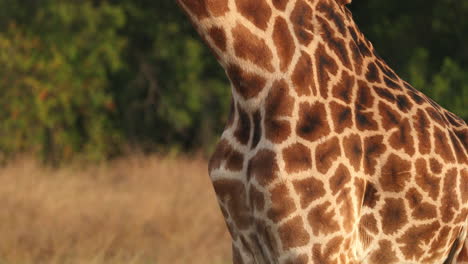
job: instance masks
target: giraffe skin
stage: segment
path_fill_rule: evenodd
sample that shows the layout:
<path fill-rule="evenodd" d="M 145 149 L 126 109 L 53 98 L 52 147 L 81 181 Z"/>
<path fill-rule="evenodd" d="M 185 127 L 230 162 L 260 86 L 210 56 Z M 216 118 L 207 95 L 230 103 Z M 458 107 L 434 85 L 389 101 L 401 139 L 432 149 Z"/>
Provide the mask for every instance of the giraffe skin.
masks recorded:
<path fill-rule="evenodd" d="M 346 6 L 351 0 L 177 0 L 229 76 L 232 88 L 232 101 L 230 118 L 209 164 L 209 171 L 220 206 L 232 238 L 233 264 L 269 263 L 288 264 L 335 264 L 342 263 L 397 264 L 428 263 L 433 264 L 468 263 L 467 228 L 468 200 L 468 128 L 463 120 L 444 109 L 400 78 L 377 54 L 372 45 L 359 30 Z"/>

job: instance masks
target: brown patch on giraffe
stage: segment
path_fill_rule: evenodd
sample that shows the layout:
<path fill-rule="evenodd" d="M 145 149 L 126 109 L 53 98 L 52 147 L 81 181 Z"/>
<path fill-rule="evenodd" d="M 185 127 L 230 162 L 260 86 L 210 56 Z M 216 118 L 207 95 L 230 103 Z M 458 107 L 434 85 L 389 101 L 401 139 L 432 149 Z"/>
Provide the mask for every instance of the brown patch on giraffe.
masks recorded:
<path fill-rule="evenodd" d="M 407 97 L 403 95 L 399 95 L 397 96 L 396 97 L 396 105 L 402 112 L 406 113 L 409 111 L 411 111 L 413 104 L 409 101 Z"/>
<path fill-rule="evenodd" d="M 322 264 L 336 264 L 338 263 L 334 255 L 338 254 L 343 243 L 343 237 L 339 236 L 337 236 L 328 241 L 327 245 L 317 243 L 313 245 L 312 252 L 312 257 L 313 263 Z M 322 246 L 324 246 L 323 250 L 322 251 Z"/>
<path fill-rule="evenodd" d="M 321 234 L 326 235 L 330 234 L 339 230 L 339 226 L 337 222 L 334 218 L 338 214 L 333 208 L 331 202 L 325 202 L 311 209 L 308 215 L 308 220 L 314 235 L 317 236 Z"/>
<path fill-rule="evenodd" d="M 272 11 L 268 3 L 264 0 L 258 0 L 254 1 L 248 0 L 235 0 L 236 5 L 239 12 L 247 19 L 259 28 L 263 30 L 266 30 L 270 19 L 272 14 Z"/>
<path fill-rule="evenodd" d="M 324 187 L 323 183 L 319 180 L 318 180 L 313 177 L 310 177 L 305 179 L 293 181 L 293 185 L 296 192 L 300 198 L 301 207 L 304 209 L 308 207 L 312 202 L 322 197 L 326 193 Z"/>
<path fill-rule="evenodd" d="M 301 137 L 312 142 L 320 138 L 329 134 L 330 130 L 326 116 L 327 116 L 326 110 L 324 104 L 317 102 L 312 105 L 308 103 L 304 103 L 300 104 L 299 111 L 299 119 L 297 125 L 296 133 Z"/>
<path fill-rule="evenodd" d="M 384 100 L 393 104 L 396 100 L 396 98 L 394 94 L 390 91 L 388 89 L 376 86 L 373 86 L 373 90 L 377 93 L 377 96 Z"/>
<path fill-rule="evenodd" d="M 380 83 L 381 81 L 380 73 L 376 66 L 376 64 L 372 62 L 370 62 L 367 66 L 367 71 L 365 75 L 365 76 L 367 80 L 368 81 L 372 83 Z"/>
<path fill-rule="evenodd" d="M 390 67 L 382 60 L 381 60 L 374 61 L 383 73 L 384 73 L 385 77 L 397 82 L 400 80 L 400 79 Z"/>
<path fill-rule="evenodd" d="M 262 126 L 261 124 L 262 118 L 260 110 L 257 110 L 253 115 L 253 136 L 251 145 L 251 149 L 252 149 L 256 148 L 261 138 L 262 132 Z"/>
<path fill-rule="evenodd" d="M 221 16 L 222 16 L 229 11 L 228 2 L 228 0 L 206 0 L 206 2 L 207 8 L 212 15 L 216 17 Z"/>
<path fill-rule="evenodd" d="M 460 224 L 465 223 L 468 217 L 468 208 L 463 208 L 465 209 L 460 210 L 458 214 L 458 216 L 454 221 L 453 223 L 456 224 Z"/>
<path fill-rule="evenodd" d="M 316 17 L 321 26 L 320 34 L 322 38 L 329 48 L 336 54 L 343 65 L 348 69 L 352 70 L 352 66 L 349 58 L 348 53 L 345 42 L 342 38 L 335 36 L 334 31 L 326 20 L 319 16 Z"/>
<path fill-rule="evenodd" d="M 398 231 L 408 223 L 408 218 L 407 213 L 405 207 L 404 200 L 401 198 L 396 199 L 394 198 L 387 198 L 383 207 L 379 212 L 381 215 L 382 221 L 381 223 L 383 232 L 388 235 L 392 235 Z"/>
<path fill-rule="evenodd" d="M 415 104 L 420 105 L 424 104 L 426 102 L 421 95 L 421 93 L 412 87 L 410 86 L 406 86 L 406 84 L 405 83 L 405 87 L 411 87 L 411 90 L 407 90 L 407 95 L 409 95 L 409 96 Z"/>
<path fill-rule="evenodd" d="M 441 130 L 436 126 L 434 126 L 434 134 L 435 144 L 434 142 L 435 149 L 435 153 L 439 154 L 444 160 L 450 163 L 456 162 L 455 161 L 455 156 L 454 158 L 453 152 L 451 148 L 447 137 L 445 132 Z"/>
<path fill-rule="evenodd" d="M 370 49 L 366 43 L 366 40 L 361 38 L 358 38 L 356 43 L 358 47 L 359 51 L 363 57 L 369 57 L 373 56 L 373 55 Z M 360 35 L 362 36 L 361 32 Z"/>
<path fill-rule="evenodd" d="M 207 2 L 198 0 L 199 1 L 187 0 L 179 0 L 188 10 L 189 13 L 192 14 L 197 17 L 198 20 L 200 20 L 204 18 L 209 17 L 209 14 L 206 5 L 206 3 Z"/>
<path fill-rule="evenodd" d="M 463 119 L 448 111 L 444 109 L 444 111 L 443 112 L 445 117 L 451 125 L 458 128 L 460 127 L 464 127 L 465 125 L 465 123 Z"/>
<path fill-rule="evenodd" d="M 361 162 L 363 157 L 363 148 L 361 138 L 356 134 L 352 134 L 348 136 L 346 136 L 343 140 L 343 147 L 346 156 L 350 162 L 350 164 L 354 167 L 355 171 L 359 171 L 361 166 Z"/>
<path fill-rule="evenodd" d="M 317 10 L 321 13 L 325 15 L 328 20 L 333 21 L 341 35 L 346 36 L 346 26 L 344 22 L 346 19 L 342 15 L 337 12 L 336 13 L 336 8 L 335 8 L 328 3 L 326 2 L 319 2 L 317 5 Z"/>
<path fill-rule="evenodd" d="M 463 129 L 461 130 L 455 130 L 454 132 L 457 137 L 460 141 L 464 147 L 464 149 L 468 149 L 468 129 Z"/>
<path fill-rule="evenodd" d="M 336 170 L 334 176 L 332 176 L 329 180 L 330 189 L 332 190 L 333 194 L 334 195 L 335 195 L 347 185 L 351 180 L 351 175 L 348 169 L 342 164 L 340 164 L 338 168 Z"/>
<path fill-rule="evenodd" d="M 375 166 L 377 165 L 377 161 L 382 154 L 386 151 L 386 146 L 382 144 L 383 142 L 383 136 L 379 135 L 378 136 L 374 136 L 368 137 L 364 140 L 364 170 L 366 174 L 370 175 L 374 175 L 375 171 Z"/>
<path fill-rule="evenodd" d="M 389 130 L 400 125 L 401 121 L 401 117 L 399 113 L 395 111 L 390 107 L 386 104 L 380 101 L 379 106 L 379 112 L 382 119 L 382 123 L 383 127 L 385 130 Z"/>
<path fill-rule="evenodd" d="M 357 128 L 362 131 L 371 130 L 377 130 L 378 126 L 377 122 L 373 119 L 373 113 L 369 111 L 370 112 L 366 112 L 361 110 L 356 110 L 355 112 L 356 122 Z"/>
<path fill-rule="evenodd" d="M 379 232 L 379 230 L 377 226 L 377 221 L 374 215 L 370 213 L 361 217 L 359 224 L 359 227 L 366 230 L 375 235 Z"/>
<path fill-rule="evenodd" d="M 222 139 L 218 144 L 215 151 L 212 156 L 209 162 L 209 170 L 210 172 L 215 169 L 219 169 L 221 166 L 223 161 L 225 161 L 225 165 L 228 170 L 234 171 L 238 171 L 242 170 L 243 166 L 244 158 L 243 154 L 233 149 L 225 139 Z"/>
<path fill-rule="evenodd" d="M 373 118 L 373 111 L 366 110 L 372 108 L 374 102 L 374 98 L 371 93 L 369 86 L 363 81 L 358 81 L 358 90 L 356 99 L 355 104 L 355 116 L 357 128 L 362 131 L 367 130 L 377 130 L 378 126 L 377 122 Z"/>
<path fill-rule="evenodd" d="M 451 129 L 450 131 L 448 131 L 450 139 L 451 144 L 455 153 L 458 163 L 463 164 L 468 164 L 468 159 L 465 153 L 465 151 L 463 147 L 459 141 L 455 134 Z"/>
<path fill-rule="evenodd" d="M 258 190 L 255 186 L 251 185 L 250 184 L 249 197 L 251 208 L 253 208 L 258 211 L 263 211 L 263 210 L 265 207 L 265 201 L 264 194 Z"/>
<path fill-rule="evenodd" d="M 284 263 L 287 264 L 308 264 L 308 256 L 306 254 L 302 254 L 296 257 L 291 257 Z"/>
<path fill-rule="evenodd" d="M 244 145 L 245 145 L 249 142 L 250 138 L 251 124 L 250 118 L 247 112 L 246 112 L 241 108 L 239 104 L 237 105 L 238 115 L 238 121 L 236 130 L 234 132 L 234 136 L 238 141 L 240 143 Z"/>
<path fill-rule="evenodd" d="M 310 149 L 304 145 L 300 143 L 295 143 L 284 149 L 283 150 L 283 157 L 285 164 L 285 168 L 287 173 L 295 173 L 310 169 L 312 166 L 312 159 Z"/>
<path fill-rule="evenodd" d="M 418 140 L 418 145 L 419 153 L 422 154 L 429 154 L 431 151 L 431 140 L 429 140 L 431 137 L 431 133 L 430 131 L 431 125 L 426 115 L 423 110 L 418 110 L 416 114 L 413 117 L 413 126 L 416 131 Z"/>
<path fill-rule="evenodd" d="M 356 42 L 356 45 L 360 40 L 358 36 L 358 33 L 359 29 L 355 28 L 358 26 L 354 25 L 352 26 L 348 26 L 348 30 L 351 36 L 353 41 Z M 351 14 L 350 14 L 351 16 L 353 15 Z"/>
<path fill-rule="evenodd" d="M 372 94 L 371 95 L 371 90 L 367 83 L 363 81 L 358 81 L 358 90 L 356 100 L 356 105 L 358 109 L 363 109 L 372 108 L 374 102 L 374 98 Z"/>
<path fill-rule="evenodd" d="M 468 169 L 464 168 L 466 169 L 461 169 L 460 174 L 460 182 L 459 180 L 460 187 L 460 191 L 463 204 L 466 204 L 468 201 L 468 183 L 467 185 L 468 179 Z"/>
<path fill-rule="evenodd" d="M 350 107 L 341 105 L 340 103 L 335 102 L 331 102 L 330 104 L 330 108 L 333 121 L 335 130 L 337 133 L 341 133 L 347 128 L 352 128 L 353 126 L 352 111 Z"/>
<path fill-rule="evenodd" d="M 257 96 L 260 92 L 266 85 L 266 79 L 254 73 L 243 71 L 238 65 L 232 64 L 227 67 L 227 74 L 229 78 L 233 84 L 236 91 L 245 99 L 250 99 Z"/>
<path fill-rule="evenodd" d="M 355 42 L 351 40 L 348 45 L 351 52 L 352 61 L 357 75 L 361 75 L 362 71 L 363 58 L 356 43 Z"/>
<path fill-rule="evenodd" d="M 442 192 L 443 194 L 440 207 L 439 207 L 443 223 L 447 223 L 451 222 L 454 218 L 460 206 L 458 197 L 457 192 L 452 191 L 456 185 L 457 187 L 457 179 L 458 173 L 457 169 L 453 168 L 448 170 L 444 178 L 444 183 Z"/>
<path fill-rule="evenodd" d="M 380 195 L 378 193 L 376 188 L 374 184 L 370 182 L 367 182 L 365 190 L 363 202 L 363 206 L 366 206 L 370 208 L 374 208 L 379 200 L 380 199 Z"/>
<path fill-rule="evenodd" d="M 424 191 L 428 193 L 429 197 L 431 197 L 434 201 L 437 200 L 439 193 L 440 182 L 440 178 L 433 175 L 429 173 L 427 166 L 426 160 L 422 159 L 418 159 L 415 163 L 416 171 L 416 177 L 415 175 L 416 182 Z"/>
<path fill-rule="evenodd" d="M 289 94 L 289 88 L 286 82 L 283 79 L 275 82 L 272 87 L 270 91 L 266 100 L 266 116 L 291 116 L 294 104 L 294 100 Z"/>
<path fill-rule="evenodd" d="M 254 34 L 247 28 L 241 24 L 238 24 L 233 28 L 232 33 L 234 41 L 233 45 L 236 56 L 244 59 L 249 61 L 258 66 L 269 71 L 269 72 L 273 72 L 274 68 L 272 64 L 273 55 L 272 52 L 265 42 L 265 40 L 259 37 Z M 261 2 L 260 0 L 255 2 Z M 252 1 L 248 0 L 249 1 L 253 3 Z"/>
<path fill-rule="evenodd" d="M 231 171 L 238 171 L 242 170 L 243 166 L 244 159 L 244 155 L 242 153 L 233 150 L 226 161 L 226 168 Z"/>
<path fill-rule="evenodd" d="M 358 229 L 359 239 L 364 249 L 368 249 L 371 245 L 374 239 L 372 235 L 370 234 L 377 234 L 378 231 L 377 222 L 375 218 L 372 214 L 367 214 L 363 216 L 362 216 L 359 222 Z"/>
<path fill-rule="evenodd" d="M 390 145 L 395 149 L 400 150 L 398 149 L 403 149 L 408 155 L 413 156 L 415 152 L 414 143 L 414 141 L 411 135 L 412 128 L 411 127 L 408 119 L 403 119 L 405 120 L 401 121 L 399 125 L 397 130 L 390 136 L 389 141 Z"/>
<path fill-rule="evenodd" d="M 380 185 L 384 191 L 393 192 L 402 192 L 406 184 L 411 178 L 411 170 L 412 166 L 410 161 L 405 160 L 394 154 L 391 154 L 382 168 L 379 180 Z"/>
<path fill-rule="evenodd" d="M 306 52 L 302 51 L 301 56 L 298 61 L 292 74 L 291 79 L 294 85 L 296 92 L 299 96 L 308 96 L 312 92 L 316 95 L 316 90 L 314 81 L 313 76 L 313 72 L 312 61 L 310 57 Z"/>
<path fill-rule="evenodd" d="M 444 109 L 444 114 L 446 118 L 449 122 L 452 125 L 457 128 L 461 128 L 465 126 L 466 124 L 464 120 L 458 116 L 451 112 L 448 112 L 450 111 Z"/>
<path fill-rule="evenodd" d="M 451 230 L 448 226 L 444 226 L 443 228 L 439 230 L 437 237 L 431 243 L 429 252 L 431 252 L 428 257 L 427 257 L 421 262 L 426 263 L 433 263 L 440 259 L 445 252 L 441 252 L 440 248 L 441 249 L 446 247 L 448 242 L 449 236 Z"/>
<path fill-rule="evenodd" d="M 426 110 L 426 112 L 433 121 L 437 122 L 440 126 L 445 127 L 446 127 L 446 124 L 444 119 L 440 112 L 434 107 L 428 107 L 424 110 Z M 431 100 L 428 102 L 432 103 L 433 101 Z"/>
<path fill-rule="evenodd" d="M 225 52 L 226 50 L 226 37 L 224 29 L 223 29 L 219 27 L 212 27 L 208 32 L 209 37 L 212 39 L 215 44 L 221 51 Z"/>
<path fill-rule="evenodd" d="M 384 78 L 384 82 L 386 85 L 386 87 L 396 90 L 400 90 L 402 89 L 400 85 L 395 81 L 391 80 L 390 78 L 385 75 Z"/>
<path fill-rule="evenodd" d="M 379 243 L 379 248 L 378 250 L 373 252 L 370 256 L 370 263 L 373 264 L 389 264 L 398 263 L 399 261 L 394 250 L 391 242 L 387 240 L 380 240 Z"/>
<path fill-rule="evenodd" d="M 293 38 L 290 31 L 289 31 L 287 23 L 285 19 L 281 17 L 277 17 L 274 27 L 273 32 L 273 40 L 275 45 L 277 49 L 277 54 L 279 58 L 280 62 L 280 68 L 283 72 L 287 71 L 288 67 L 291 62 L 296 49 Z"/>
<path fill-rule="evenodd" d="M 235 224 L 239 229 L 243 230 L 249 228 L 252 222 L 252 218 L 248 204 L 246 200 L 246 191 L 244 185 L 241 181 L 233 180 L 224 180 L 215 180 L 213 183 L 214 188 L 218 198 L 222 203 L 226 205 L 229 213 Z"/>
<path fill-rule="evenodd" d="M 409 228 L 401 237 L 396 240 L 399 244 L 405 244 L 402 246 L 400 246 L 400 250 L 407 259 L 419 260 L 425 252 L 421 247 L 421 245 L 428 244 L 433 237 L 435 232 L 441 227 L 438 221 L 435 221 L 430 224 L 425 224 L 416 226 L 414 225 Z"/>
<path fill-rule="evenodd" d="M 272 0 L 272 2 L 275 8 L 276 8 L 281 11 L 284 11 L 288 2 L 288 0 Z"/>
<path fill-rule="evenodd" d="M 327 173 L 330 168 L 333 164 L 337 157 L 341 156 L 341 149 L 338 137 L 334 137 L 321 144 L 317 146 L 315 154 L 316 166 L 318 171 L 323 174 Z"/>
<path fill-rule="evenodd" d="M 315 59 L 317 68 L 316 70 L 318 77 L 318 81 L 320 93 L 323 98 L 328 99 L 328 91 L 330 90 L 328 86 L 330 79 L 329 73 L 335 76 L 338 72 L 338 66 L 334 59 L 327 53 L 324 44 L 319 44 L 315 52 Z"/>
<path fill-rule="evenodd" d="M 297 247 L 304 246 L 308 244 L 310 240 L 310 237 L 308 233 L 304 228 L 304 224 L 302 218 L 299 216 L 297 216 L 290 220 L 289 220 L 278 228 L 278 232 L 283 246 L 283 250 L 287 251 L 292 248 Z"/>
<path fill-rule="evenodd" d="M 314 30 L 313 19 L 313 12 L 310 6 L 303 0 L 298 0 L 290 16 L 290 20 L 293 25 L 296 37 L 301 44 L 307 47 L 313 39 L 314 35 L 313 34 Z"/>
<path fill-rule="evenodd" d="M 413 188 L 409 189 L 405 196 L 405 197 L 409 204 L 411 209 L 412 209 L 412 217 L 419 220 L 431 219 L 437 217 L 437 209 L 435 205 L 432 205 L 426 202 L 423 202 L 423 198 L 422 194 L 420 194 L 416 188 Z"/>
<path fill-rule="evenodd" d="M 247 170 L 247 180 L 249 181 L 254 178 L 263 186 L 265 186 L 272 182 L 277 176 L 278 171 L 278 167 L 276 158 L 276 154 L 271 150 L 261 149 L 257 153 L 249 162 Z"/>
<path fill-rule="evenodd" d="M 442 171 L 442 164 L 434 158 L 430 158 L 430 160 L 429 160 L 431 172 L 435 174 L 440 174 Z"/>
<path fill-rule="evenodd" d="M 353 93 L 353 89 L 355 82 L 355 77 L 351 75 L 345 71 L 341 71 L 341 80 L 333 87 L 332 91 L 333 97 L 334 97 L 348 104 L 352 102 L 351 101 Z"/>
<path fill-rule="evenodd" d="M 293 199 L 291 198 L 289 190 L 285 183 L 281 184 L 276 186 L 270 191 L 271 197 L 270 196 L 271 202 L 270 208 L 267 213 L 268 217 L 274 222 L 276 223 L 280 221 L 296 210 L 296 207 Z"/>
<path fill-rule="evenodd" d="M 274 83 L 270 91 L 266 100 L 264 126 L 265 124 L 265 134 L 266 138 L 273 142 L 278 144 L 286 140 L 291 133 L 291 128 L 289 122 L 285 120 L 280 120 L 280 117 L 291 116 L 294 105 L 294 99 L 289 95 L 287 83 L 283 80 Z"/>

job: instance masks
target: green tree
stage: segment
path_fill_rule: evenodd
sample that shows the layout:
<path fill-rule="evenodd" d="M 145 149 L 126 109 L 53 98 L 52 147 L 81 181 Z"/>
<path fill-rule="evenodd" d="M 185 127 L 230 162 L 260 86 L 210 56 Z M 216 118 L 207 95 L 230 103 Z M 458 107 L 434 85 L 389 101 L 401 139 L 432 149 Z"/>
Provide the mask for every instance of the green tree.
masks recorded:
<path fill-rule="evenodd" d="M 466 47 L 468 43 L 468 19 L 468 1 L 448 0 L 381 1 L 375 0 L 360 0 L 352 4 L 353 13 L 356 20 L 368 38 L 372 41 L 379 52 L 402 77 L 446 108 L 457 114 L 468 121 L 468 51 Z"/>
<path fill-rule="evenodd" d="M 207 148 L 213 144 L 227 117 L 230 90 L 227 84 L 227 80 L 221 68 L 210 53 L 201 42 L 186 18 L 174 1 L 126 1 L 123 5 L 126 11 L 127 19 L 126 28 L 121 32 L 127 37 L 129 45 L 125 51 L 126 70 L 117 74 L 121 77 L 114 78 L 116 91 L 122 124 L 122 129 L 130 142 L 151 150 L 174 148 L 183 150 Z"/>
<path fill-rule="evenodd" d="M 122 64 L 119 54 L 125 45 L 125 39 L 118 36 L 117 30 L 125 24 L 125 16 L 120 8 L 106 4 L 95 7 L 89 2 L 43 1 L 41 7 L 33 8 L 26 14 L 16 6 L 8 6 L 8 2 L 1 1 L 0 10 L 11 10 L 11 15 L 7 21 L 2 20 L 4 28 L 0 33 L 0 63 L 2 67 L 0 74 L 0 119 L 3 123 L 0 127 L 0 149 L 4 156 L 13 153 L 30 151 L 41 154 L 50 161 L 67 160 L 77 153 L 85 153 L 91 159 L 101 159 L 116 151 L 114 147 L 121 139 L 119 132 L 113 125 L 114 98 L 107 84 L 107 75 L 121 68 Z"/>

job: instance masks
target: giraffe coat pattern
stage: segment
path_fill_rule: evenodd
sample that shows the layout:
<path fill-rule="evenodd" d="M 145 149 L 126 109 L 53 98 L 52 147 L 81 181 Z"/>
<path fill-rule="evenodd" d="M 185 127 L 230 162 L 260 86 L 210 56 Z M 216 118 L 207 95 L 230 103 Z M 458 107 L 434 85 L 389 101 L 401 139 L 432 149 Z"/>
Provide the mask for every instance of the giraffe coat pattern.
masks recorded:
<path fill-rule="evenodd" d="M 269 263 L 288 264 L 345 264 L 417 264 L 468 263 L 467 221 L 468 205 L 468 128 L 464 121 L 441 107 L 400 78 L 377 54 L 372 45 L 359 30 L 346 6 L 351 0 L 177 0 L 225 70 L 231 82 L 233 95 L 230 118 L 209 165 L 209 172 L 223 214 L 232 237 L 233 264 Z"/>

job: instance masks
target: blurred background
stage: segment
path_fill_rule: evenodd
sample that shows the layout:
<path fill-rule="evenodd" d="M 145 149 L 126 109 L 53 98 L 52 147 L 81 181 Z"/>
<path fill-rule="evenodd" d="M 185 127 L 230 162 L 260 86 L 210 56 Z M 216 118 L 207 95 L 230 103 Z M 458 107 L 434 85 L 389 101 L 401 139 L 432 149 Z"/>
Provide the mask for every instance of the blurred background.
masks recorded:
<path fill-rule="evenodd" d="M 229 237 L 224 227 L 207 174 L 206 158 L 213 148 L 227 119 L 230 89 L 223 71 L 200 40 L 173 0 L 93 0 L 0 0 L 0 264 L 40 263 L 229 263 L 230 255 Z M 350 7 L 360 28 L 373 43 L 379 53 L 402 77 L 446 108 L 468 121 L 468 1 L 452 0 L 355 0 Z"/>

